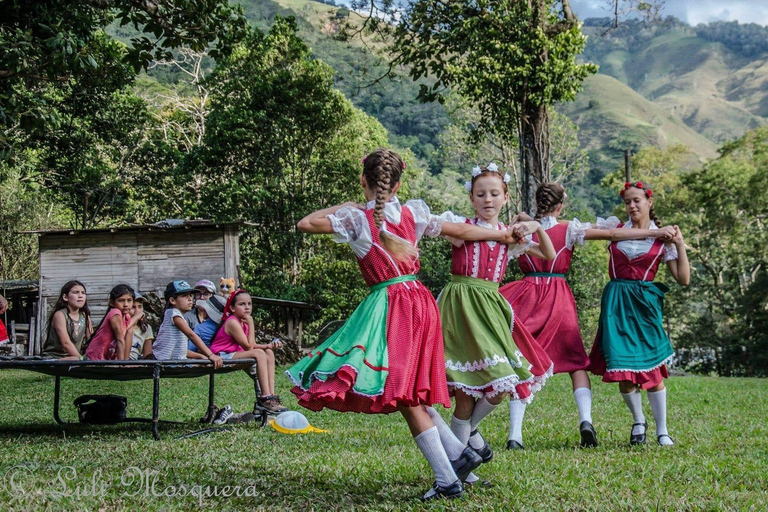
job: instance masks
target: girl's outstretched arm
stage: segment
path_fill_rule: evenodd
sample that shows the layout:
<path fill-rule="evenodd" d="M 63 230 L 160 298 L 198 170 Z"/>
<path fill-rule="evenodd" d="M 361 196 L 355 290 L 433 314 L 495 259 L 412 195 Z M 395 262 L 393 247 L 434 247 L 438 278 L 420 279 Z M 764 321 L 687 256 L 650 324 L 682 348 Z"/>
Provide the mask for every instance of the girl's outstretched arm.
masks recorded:
<path fill-rule="evenodd" d="M 313 212 L 306 216 L 297 223 L 297 229 L 302 232 L 313 234 L 334 234 L 331 222 L 326 216 L 334 214 L 341 208 L 346 207 L 361 208 L 360 204 L 353 202 L 347 202 L 342 204 Z"/>
<path fill-rule="evenodd" d="M 490 229 L 470 224 L 449 222 L 444 222 L 441 228 L 440 235 L 451 237 L 457 239 L 468 241 L 496 241 L 504 243 L 517 243 L 516 236 L 511 229 L 503 230 Z"/>
<path fill-rule="evenodd" d="M 633 240 L 649 238 L 672 238 L 675 232 L 674 228 L 670 226 L 666 226 L 659 229 L 651 230 L 617 228 L 609 229 L 586 229 L 584 240 L 601 240 L 616 241 Z"/>
<path fill-rule="evenodd" d="M 511 228 L 521 236 L 525 236 L 529 234 L 536 233 L 539 240 L 538 244 L 529 248 L 527 252 L 542 259 L 549 260 L 553 260 L 556 256 L 556 252 L 549 236 L 539 222 L 535 221 L 525 221 L 516 224 Z"/>
<path fill-rule="evenodd" d="M 683 286 L 688 286 L 690 283 L 690 268 L 685 245 L 683 238 L 678 226 L 673 226 L 675 230 L 675 234 L 672 238 L 672 243 L 674 243 L 678 253 L 678 259 L 668 261 L 667 264 L 670 271 L 676 281 Z"/>

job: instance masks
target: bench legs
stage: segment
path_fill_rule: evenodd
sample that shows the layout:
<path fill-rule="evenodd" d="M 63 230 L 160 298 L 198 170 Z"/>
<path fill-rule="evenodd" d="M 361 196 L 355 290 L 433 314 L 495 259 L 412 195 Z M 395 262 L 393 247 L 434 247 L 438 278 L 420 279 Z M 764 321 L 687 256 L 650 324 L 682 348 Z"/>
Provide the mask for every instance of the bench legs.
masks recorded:
<path fill-rule="evenodd" d="M 53 415 L 56 422 L 61 425 L 67 424 L 61 419 L 59 414 L 60 398 L 60 390 L 61 386 L 60 381 L 60 376 L 57 375 L 55 378 L 55 387 L 54 406 Z"/>
<path fill-rule="evenodd" d="M 153 402 L 152 425 L 152 432 L 155 440 L 160 440 L 160 436 L 158 431 L 159 423 L 159 404 L 160 382 L 160 366 L 158 365 L 153 368 Z"/>
<path fill-rule="evenodd" d="M 214 419 L 215 412 L 214 399 L 214 391 L 215 387 L 214 378 L 214 373 L 211 373 L 209 377 L 208 407 L 206 415 L 204 419 L 203 423 L 212 423 Z"/>
<path fill-rule="evenodd" d="M 160 383 L 160 366 L 155 366 L 153 370 L 153 400 L 152 417 L 151 421 L 152 425 L 152 431 L 154 439 L 160 440 L 159 429 L 159 405 Z M 61 376 L 55 376 L 54 406 L 53 415 L 56 422 L 61 425 L 69 425 L 72 423 L 61 420 L 59 412 L 60 408 L 61 380 Z M 215 385 L 214 380 L 214 373 L 211 373 L 209 378 L 208 409 L 203 423 L 209 423 L 213 422 L 215 409 L 214 402 Z M 127 421 L 147 421 L 146 419 L 130 418 Z M 261 425 L 266 423 L 265 418 Z"/>

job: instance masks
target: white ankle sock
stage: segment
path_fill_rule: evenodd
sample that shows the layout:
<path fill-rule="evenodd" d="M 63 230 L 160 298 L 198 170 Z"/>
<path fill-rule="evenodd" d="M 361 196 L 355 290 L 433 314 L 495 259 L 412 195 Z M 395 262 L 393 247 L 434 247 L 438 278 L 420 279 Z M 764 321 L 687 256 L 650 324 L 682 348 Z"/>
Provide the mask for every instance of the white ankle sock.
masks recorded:
<path fill-rule="evenodd" d="M 510 431 L 509 440 L 513 440 L 523 445 L 522 432 L 522 427 L 526 406 L 527 405 L 518 400 L 512 400 L 510 403 Z"/>
<path fill-rule="evenodd" d="M 413 438 L 414 440 L 435 474 L 435 478 L 438 485 L 442 487 L 447 487 L 458 479 L 452 467 L 449 459 L 441 443 L 437 427 L 431 427 Z"/>
<path fill-rule="evenodd" d="M 484 397 L 476 401 L 473 412 L 470 419 L 470 424 L 471 430 L 475 430 L 481 421 L 496 408 L 498 404 L 492 404 Z"/>
<path fill-rule="evenodd" d="M 430 417 L 438 430 L 440 440 L 446 453 L 450 460 L 455 460 L 459 458 L 466 446 L 462 443 L 457 438 L 446 423 L 440 414 L 433 407 L 427 407 L 426 409 Z"/>
<path fill-rule="evenodd" d="M 645 423 L 645 417 L 643 413 L 641 400 L 642 396 L 639 389 L 635 389 L 632 393 L 621 393 L 622 396 L 626 404 L 633 416 L 633 423 Z M 631 433 L 635 435 L 643 433 L 643 426 L 634 426 Z"/>
<path fill-rule="evenodd" d="M 592 424 L 592 417 L 591 413 L 592 405 L 592 394 L 591 389 L 584 387 L 574 389 L 574 396 L 578 409 L 580 418 L 580 422 L 587 421 Z"/>
<path fill-rule="evenodd" d="M 466 445 L 469 439 L 471 431 L 471 426 L 470 419 L 463 420 L 452 416 L 450 428 L 451 430 L 459 441 Z"/>
<path fill-rule="evenodd" d="M 653 414 L 656 425 L 656 436 L 668 434 L 666 422 L 666 414 L 667 410 L 666 403 L 666 389 L 655 392 L 648 392 L 647 395 Z"/>

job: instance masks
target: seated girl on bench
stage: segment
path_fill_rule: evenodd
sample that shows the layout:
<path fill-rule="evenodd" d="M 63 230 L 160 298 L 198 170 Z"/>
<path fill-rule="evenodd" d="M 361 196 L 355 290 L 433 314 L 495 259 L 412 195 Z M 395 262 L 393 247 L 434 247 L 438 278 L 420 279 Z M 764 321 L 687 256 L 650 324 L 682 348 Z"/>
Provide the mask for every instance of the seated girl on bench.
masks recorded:
<path fill-rule="evenodd" d="M 48 321 L 47 335 L 41 356 L 46 359 L 81 360 L 80 352 L 84 340 L 93 333 L 93 327 L 91 321 L 90 312 L 87 302 L 86 288 L 80 281 L 72 280 L 63 285 Z"/>
<path fill-rule="evenodd" d="M 163 319 L 152 347 L 154 358 L 158 360 L 208 359 L 213 362 L 215 368 L 220 368 L 222 364 L 222 359 L 208 348 L 198 335 L 194 333 L 185 320 L 183 315 L 194 307 L 194 296 L 199 292 L 190 286 L 186 281 L 178 280 L 168 284 L 165 291 L 166 307 Z M 187 346 L 188 340 L 192 341 L 200 353 L 189 351 Z"/>

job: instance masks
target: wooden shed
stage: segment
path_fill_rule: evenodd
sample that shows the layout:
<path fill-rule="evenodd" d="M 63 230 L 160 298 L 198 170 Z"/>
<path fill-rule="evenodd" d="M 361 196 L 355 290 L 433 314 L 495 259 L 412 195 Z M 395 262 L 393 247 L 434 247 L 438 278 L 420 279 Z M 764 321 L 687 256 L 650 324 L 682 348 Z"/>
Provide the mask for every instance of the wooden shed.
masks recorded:
<path fill-rule="evenodd" d="M 193 285 L 199 279 L 209 279 L 215 282 L 221 277 L 238 277 L 240 223 L 219 224 L 205 220 L 180 220 L 172 219 L 154 224 L 103 229 L 77 230 L 53 230 L 29 232 L 39 235 L 40 292 L 35 345 L 40 348 L 48 316 L 63 284 L 72 279 L 80 280 L 85 284 L 94 324 L 98 323 L 106 312 L 109 292 L 116 284 L 125 283 L 142 293 L 155 292 L 161 297 L 168 282 L 179 279 L 187 280 Z"/>

